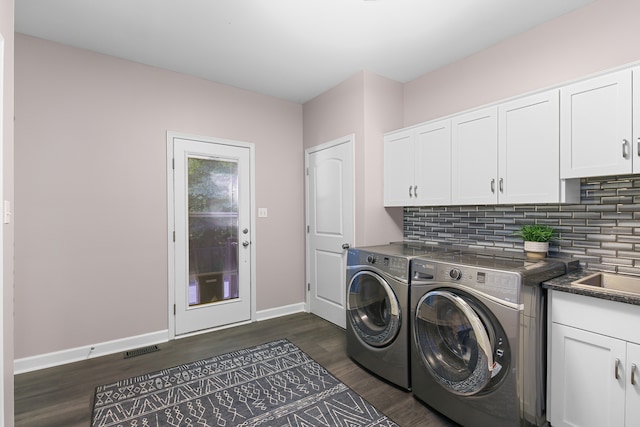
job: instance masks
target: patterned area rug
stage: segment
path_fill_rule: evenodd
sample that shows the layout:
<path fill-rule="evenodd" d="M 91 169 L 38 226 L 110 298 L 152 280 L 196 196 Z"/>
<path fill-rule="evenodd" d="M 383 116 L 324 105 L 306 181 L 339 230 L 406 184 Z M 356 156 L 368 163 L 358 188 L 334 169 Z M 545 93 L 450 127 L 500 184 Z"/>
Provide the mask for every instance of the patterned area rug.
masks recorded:
<path fill-rule="evenodd" d="M 288 340 L 284 339 L 246 349 L 98 387 L 95 394 L 92 427 L 114 426 L 119 427 L 211 427 L 215 426 L 260 427 L 321 427 L 398 426 L 357 394 L 330 374 L 321 366 Z"/>

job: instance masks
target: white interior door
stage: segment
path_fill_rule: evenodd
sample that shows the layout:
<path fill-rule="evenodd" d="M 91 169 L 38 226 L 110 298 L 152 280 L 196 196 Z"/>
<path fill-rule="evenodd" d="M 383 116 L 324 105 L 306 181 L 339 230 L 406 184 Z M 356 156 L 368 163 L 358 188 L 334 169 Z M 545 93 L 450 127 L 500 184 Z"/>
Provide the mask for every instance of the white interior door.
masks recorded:
<path fill-rule="evenodd" d="M 347 250 L 354 240 L 354 158 L 353 154 L 354 136 L 353 135 L 306 150 L 307 186 L 308 249 L 307 254 L 308 278 L 308 299 L 311 312 L 341 327 L 346 328 L 345 300 L 346 296 L 346 262 Z"/>
<path fill-rule="evenodd" d="M 4 130 L 3 126 L 4 86 L 4 37 L 0 33 L 0 200 L 4 200 L 3 195 L 3 161 L 3 140 Z M 4 388 L 4 334 L 0 334 L 0 425 L 4 422 L 5 417 L 4 404 L 5 397 Z M 4 284 L 3 280 L 4 274 L 2 261 L 3 257 L 4 236 L 2 228 L 0 228 L 0 331 L 4 331 Z"/>
<path fill-rule="evenodd" d="M 174 290 L 173 295 L 174 331 L 178 335 L 250 320 L 252 316 L 252 226 L 251 207 L 252 145 L 226 141 L 208 141 L 194 138 L 173 136 L 171 140 L 173 147 L 173 214 L 175 235 L 173 244 L 174 250 Z"/>

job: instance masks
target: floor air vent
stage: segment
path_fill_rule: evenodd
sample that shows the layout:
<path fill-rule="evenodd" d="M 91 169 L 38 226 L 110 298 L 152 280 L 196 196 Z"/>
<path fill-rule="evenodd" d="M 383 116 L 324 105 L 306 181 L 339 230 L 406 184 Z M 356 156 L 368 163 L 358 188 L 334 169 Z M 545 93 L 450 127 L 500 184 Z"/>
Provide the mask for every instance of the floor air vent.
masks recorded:
<path fill-rule="evenodd" d="M 160 350 L 158 346 L 156 345 L 150 345 L 152 346 L 148 346 L 132 350 L 125 352 L 124 357 L 125 359 L 150 353 Z"/>

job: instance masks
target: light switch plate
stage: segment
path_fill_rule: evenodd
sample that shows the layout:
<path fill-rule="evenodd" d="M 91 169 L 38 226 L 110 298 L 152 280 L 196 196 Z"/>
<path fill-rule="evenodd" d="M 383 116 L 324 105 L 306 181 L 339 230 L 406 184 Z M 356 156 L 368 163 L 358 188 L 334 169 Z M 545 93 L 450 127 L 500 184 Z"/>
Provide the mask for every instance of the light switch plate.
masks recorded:
<path fill-rule="evenodd" d="M 3 207 L 3 220 L 4 224 L 9 224 L 11 221 L 11 206 L 10 201 L 6 200 L 4 200 Z"/>
<path fill-rule="evenodd" d="M 266 218 L 268 215 L 268 213 L 267 208 L 258 208 L 258 217 L 262 218 Z"/>

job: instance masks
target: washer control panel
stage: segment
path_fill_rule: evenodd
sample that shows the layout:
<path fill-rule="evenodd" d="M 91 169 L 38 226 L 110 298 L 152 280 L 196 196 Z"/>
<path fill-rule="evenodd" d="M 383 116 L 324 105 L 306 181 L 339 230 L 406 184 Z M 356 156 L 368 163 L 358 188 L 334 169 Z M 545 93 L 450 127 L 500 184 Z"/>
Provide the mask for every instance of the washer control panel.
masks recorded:
<path fill-rule="evenodd" d="M 409 269 L 409 260 L 405 257 L 388 255 L 360 250 L 354 249 L 350 249 L 348 255 L 348 265 L 370 266 L 391 275 L 404 279 L 408 279 Z"/>
<path fill-rule="evenodd" d="M 464 286 L 510 303 L 519 303 L 521 282 L 521 276 L 517 272 L 462 265 L 450 264 L 444 262 L 421 259 L 413 259 L 412 264 L 412 278 L 413 282 L 420 281 L 437 282 L 445 284 L 449 283 Z"/>
<path fill-rule="evenodd" d="M 452 281 L 464 285 L 502 300 L 513 303 L 519 303 L 521 278 L 518 274 L 513 272 L 485 269 L 481 269 L 477 267 L 454 266 L 443 264 L 438 267 L 436 276 L 447 281 Z"/>

